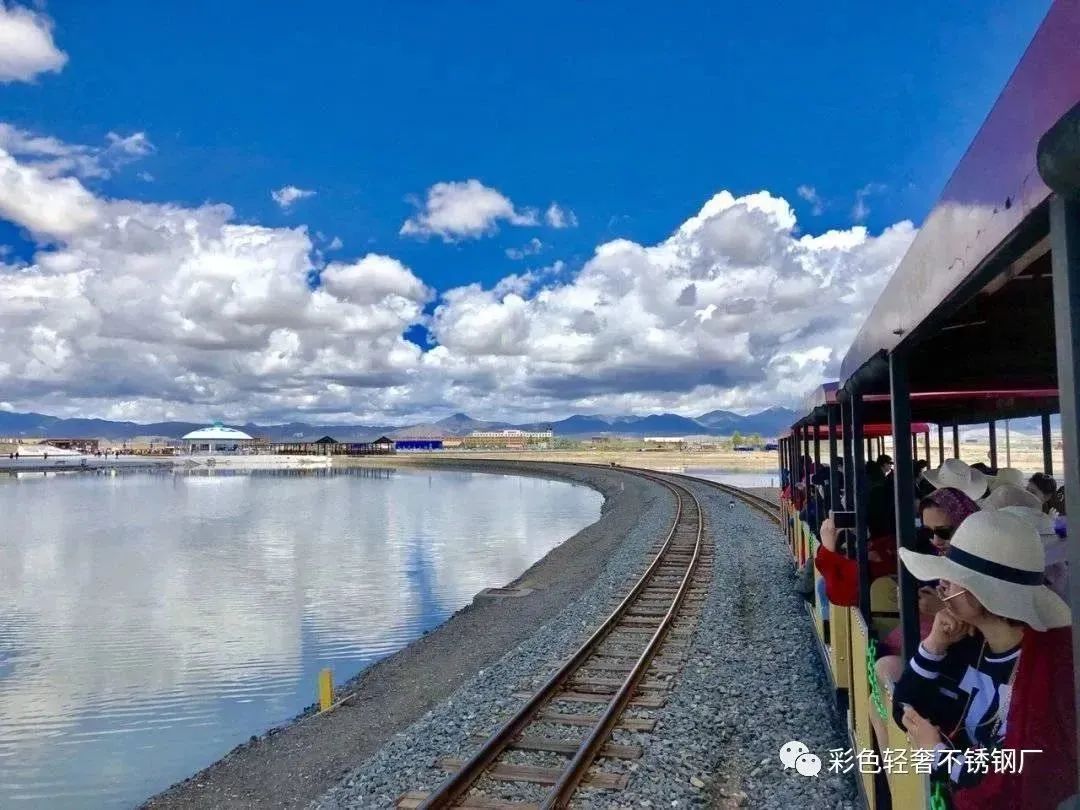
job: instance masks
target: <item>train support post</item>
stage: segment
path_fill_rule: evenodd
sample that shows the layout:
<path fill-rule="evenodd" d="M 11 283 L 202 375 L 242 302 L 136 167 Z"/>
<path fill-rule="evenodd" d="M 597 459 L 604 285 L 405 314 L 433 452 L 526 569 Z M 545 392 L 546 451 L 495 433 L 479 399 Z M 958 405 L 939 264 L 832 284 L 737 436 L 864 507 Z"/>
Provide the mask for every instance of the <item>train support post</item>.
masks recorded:
<path fill-rule="evenodd" d="M 1080 312 L 1080 194 L 1070 198 L 1054 195 L 1050 205 L 1050 222 L 1055 334 L 1057 339 L 1057 363 L 1063 454 L 1067 462 L 1063 471 L 1068 515 L 1080 515 L 1080 438 L 1077 409 L 1080 404 Z M 1069 563 L 1074 575 L 1070 577 L 1070 596 L 1073 607 L 1080 605 L 1080 560 L 1080 534 L 1069 532 Z M 1080 611 L 1073 611 L 1074 692 L 1077 703 L 1077 717 L 1080 718 Z M 1080 746 L 1080 721 L 1076 730 L 1078 746 Z"/>

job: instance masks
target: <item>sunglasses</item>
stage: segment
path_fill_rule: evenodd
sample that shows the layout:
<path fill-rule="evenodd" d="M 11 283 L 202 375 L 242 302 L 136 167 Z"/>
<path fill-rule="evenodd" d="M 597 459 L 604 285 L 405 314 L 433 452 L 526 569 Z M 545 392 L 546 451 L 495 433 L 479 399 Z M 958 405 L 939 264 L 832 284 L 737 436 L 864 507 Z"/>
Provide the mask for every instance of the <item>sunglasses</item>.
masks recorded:
<path fill-rule="evenodd" d="M 926 527 L 929 532 L 934 536 L 946 541 L 950 541 L 954 534 L 955 529 L 951 527 Z"/>
<path fill-rule="evenodd" d="M 920 529 L 921 536 L 927 541 L 935 536 L 946 542 L 950 541 L 954 534 L 955 529 L 951 527 L 931 527 L 925 526 Z"/>

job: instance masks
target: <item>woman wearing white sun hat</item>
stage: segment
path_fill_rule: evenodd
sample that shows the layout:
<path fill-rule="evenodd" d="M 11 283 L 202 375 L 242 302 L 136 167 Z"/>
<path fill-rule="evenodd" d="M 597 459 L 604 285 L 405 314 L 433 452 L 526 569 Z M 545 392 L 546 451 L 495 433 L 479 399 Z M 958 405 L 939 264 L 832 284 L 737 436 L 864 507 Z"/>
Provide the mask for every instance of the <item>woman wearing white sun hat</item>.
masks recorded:
<path fill-rule="evenodd" d="M 1016 515 L 1036 529 L 1043 543 L 1045 559 L 1044 575 L 1047 586 L 1067 602 L 1069 601 L 1068 557 L 1068 541 L 1056 534 L 1055 519 L 1036 508 L 1024 506 L 1006 506 L 1000 511 Z"/>
<path fill-rule="evenodd" d="M 923 478 L 931 485 L 936 488 L 953 488 L 959 490 L 972 499 L 978 501 L 986 494 L 988 486 L 988 476 L 958 459 L 947 459 L 937 470 L 929 470 L 923 473 Z"/>
<path fill-rule="evenodd" d="M 990 511 L 1003 509 L 1007 507 L 1023 507 L 1039 509 L 1042 505 L 1038 497 L 1025 488 L 1009 483 L 1003 483 L 991 488 L 990 493 L 984 498 L 977 502 L 980 509 Z"/>
<path fill-rule="evenodd" d="M 933 628 L 908 664 L 894 694 L 894 718 L 907 732 L 914 748 L 936 750 L 934 763 L 954 788 L 955 807 L 1054 807 L 1076 791 L 1075 710 L 1072 697 L 1071 614 L 1063 600 L 1044 585 L 1045 554 L 1037 529 L 1017 515 L 996 511 L 974 513 L 960 525 L 942 556 L 918 554 L 901 548 L 900 559 L 917 580 L 941 580 L 945 608 L 936 615 Z M 1020 774 L 983 774 L 962 751 L 1004 749 L 1041 749 L 1041 754 L 1029 755 Z"/>
<path fill-rule="evenodd" d="M 1026 487 L 1029 479 L 1027 475 L 1019 469 L 1010 467 L 998 469 L 995 475 L 987 477 L 987 483 L 991 492 L 999 486 L 1010 485 L 1018 487 L 1022 489 Z"/>

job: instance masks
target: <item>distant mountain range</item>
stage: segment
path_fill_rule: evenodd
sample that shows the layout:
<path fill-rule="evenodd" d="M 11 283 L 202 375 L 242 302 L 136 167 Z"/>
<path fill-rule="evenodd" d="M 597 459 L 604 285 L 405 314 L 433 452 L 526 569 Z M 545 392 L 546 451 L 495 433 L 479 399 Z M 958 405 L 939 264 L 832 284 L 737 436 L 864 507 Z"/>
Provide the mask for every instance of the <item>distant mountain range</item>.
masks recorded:
<path fill-rule="evenodd" d="M 232 426 L 252 435 L 276 441 L 311 439 L 329 435 L 341 441 L 368 440 L 385 434 L 395 438 L 407 438 L 411 436 L 462 436 L 474 431 L 511 429 L 536 430 L 551 428 L 557 437 L 623 436 L 627 437 L 708 435 L 729 436 L 736 432 L 772 437 L 784 431 L 797 418 L 794 411 L 774 407 L 759 413 L 745 416 L 718 410 L 693 418 L 668 413 L 642 416 L 575 415 L 556 422 L 517 424 L 476 420 L 461 412 L 432 423 L 409 425 L 316 425 L 305 423 L 293 423 L 273 425 L 237 424 Z M 177 438 L 207 423 L 165 422 L 145 424 L 94 419 L 67 419 L 35 413 L 19 413 L 0 411 L 0 437 L 26 437 L 65 438 L 86 437 L 128 441 L 137 437 Z"/>

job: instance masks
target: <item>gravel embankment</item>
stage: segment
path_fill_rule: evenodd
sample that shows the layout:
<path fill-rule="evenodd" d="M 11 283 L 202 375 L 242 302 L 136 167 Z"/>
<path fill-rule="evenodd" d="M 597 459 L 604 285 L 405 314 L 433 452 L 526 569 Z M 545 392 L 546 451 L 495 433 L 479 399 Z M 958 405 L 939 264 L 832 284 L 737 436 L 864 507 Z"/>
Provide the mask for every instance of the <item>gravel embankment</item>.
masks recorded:
<path fill-rule="evenodd" d="M 629 790 L 620 793 L 580 792 L 575 807 L 683 807 L 840 808 L 856 806 L 856 789 L 850 777 L 823 772 L 815 778 L 784 771 L 777 753 L 788 740 L 801 740 L 827 764 L 828 749 L 847 747 L 842 728 L 827 704 L 827 686 L 800 598 L 794 594 L 791 568 L 775 524 L 741 504 L 729 508 L 729 497 L 706 485 L 693 485 L 706 510 L 711 540 L 716 544 L 712 585 L 682 671 L 663 708 L 656 710 L 632 709 L 629 716 L 656 718 L 657 728 L 647 735 L 617 729 L 613 743 L 642 745 L 645 755 L 639 760 L 604 760 L 603 770 L 630 773 Z M 470 738 L 490 734 L 522 701 L 511 694 L 551 671 L 607 613 L 631 574 L 642 570 L 646 553 L 670 517 L 654 507 L 643 514 L 640 522 L 598 575 L 594 585 L 549 623 L 391 741 L 312 806 L 320 809 L 389 807 L 408 789 L 431 789 L 446 776 L 433 765 L 440 757 L 462 756 L 476 749 Z M 535 800 L 542 794 L 537 785 L 502 784 L 490 792 L 506 799 Z M 515 752 L 513 762 L 557 765 L 566 760 L 550 755 Z M 581 737 L 582 729 L 547 724 L 543 736 Z M 595 705 L 573 704 L 572 712 L 599 712 Z"/>
<path fill-rule="evenodd" d="M 579 803 L 583 807 L 646 806 L 789 808 L 832 808 L 857 806 L 857 790 L 851 777 L 827 773 L 828 749 L 847 747 L 845 731 L 827 704 L 829 691 L 801 599 L 793 593 L 792 569 L 775 523 L 740 503 L 729 509 L 729 497 L 706 485 L 691 485 L 706 509 L 708 531 L 716 544 L 711 591 L 683 671 L 663 708 L 652 715 L 658 720 L 654 733 L 635 737 L 646 750 L 630 783 L 630 794 L 613 803 L 596 793 L 597 801 Z M 818 777 L 804 777 L 793 771 L 785 771 L 778 757 L 779 748 L 792 739 L 801 741 L 822 759 L 823 771 Z"/>
<path fill-rule="evenodd" d="M 572 481 L 594 487 L 606 497 L 600 519 L 559 545 L 511 584 L 526 592 L 523 596 L 477 599 L 435 630 L 373 666 L 338 691 L 338 696 L 355 692 L 354 699 L 327 715 L 311 716 L 310 711 L 293 722 L 239 746 L 216 763 L 146 802 L 148 808 L 296 808 L 305 806 L 341 781 L 358 763 L 375 754 L 386 744 L 401 745 L 394 735 L 422 718 L 423 714 L 447 701 L 452 712 L 477 715 L 469 731 L 484 732 L 489 724 L 479 718 L 479 709 L 453 695 L 472 678 L 491 684 L 490 667 L 577 599 L 579 595 L 595 586 L 598 572 L 622 559 L 626 571 L 640 558 L 640 545 L 651 541 L 670 517 L 674 501 L 664 487 L 616 470 L 537 464 L 527 465 L 471 461 L 434 465 L 456 470 L 530 475 Z M 563 626 L 550 634 L 553 648 L 533 647 L 554 658 L 576 641 L 581 630 Z M 458 749 L 447 740 L 426 750 L 447 756 Z M 521 662 L 521 678 L 532 671 L 532 660 Z M 499 693 L 508 706 L 510 688 Z M 405 787 L 415 786 L 403 777 Z"/>

